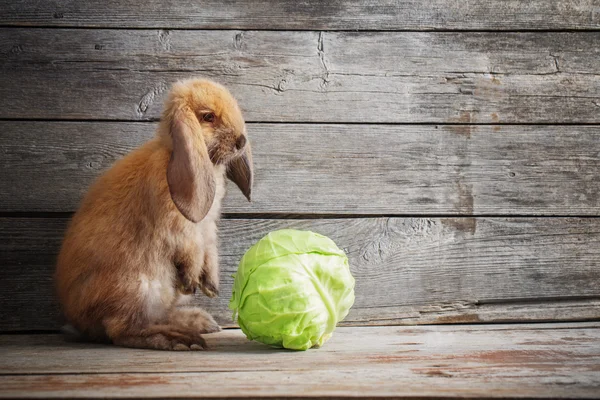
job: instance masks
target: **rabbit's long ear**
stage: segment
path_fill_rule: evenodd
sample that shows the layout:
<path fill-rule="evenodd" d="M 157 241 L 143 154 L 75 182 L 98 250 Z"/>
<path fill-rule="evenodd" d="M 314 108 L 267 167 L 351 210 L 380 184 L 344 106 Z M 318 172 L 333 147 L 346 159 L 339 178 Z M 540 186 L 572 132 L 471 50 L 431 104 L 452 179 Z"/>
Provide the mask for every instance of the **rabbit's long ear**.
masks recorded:
<path fill-rule="evenodd" d="M 215 195 L 215 184 L 212 165 L 201 131 L 201 127 L 192 112 L 177 111 L 171 123 L 170 132 L 172 138 L 173 148 L 167 171 L 167 177 L 171 198 L 180 212 L 189 220 L 193 222 L 199 222 L 205 217 L 212 205 Z"/>
<path fill-rule="evenodd" d="M 250 143 L 248 142 L 245 147 L 242 155 L 230 162 L 227 168 L 227 175 L 229 179 L 235 183 L 249 201 L 251 201 L 251 194 L 253 182 L 253 163 Z"/>

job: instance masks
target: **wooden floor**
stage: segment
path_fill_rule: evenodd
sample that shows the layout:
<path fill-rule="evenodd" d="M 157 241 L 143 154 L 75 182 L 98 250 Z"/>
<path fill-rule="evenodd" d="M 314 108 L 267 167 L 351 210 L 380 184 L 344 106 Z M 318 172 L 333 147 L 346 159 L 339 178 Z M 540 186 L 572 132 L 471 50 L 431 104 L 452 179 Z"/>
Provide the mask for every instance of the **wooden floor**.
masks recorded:
<path fill-rule="evenodd" d="M 386 327 L 341 327 L 323 348 L 300 352 L 273 349 L 258 343 L 247 341 L 239 330 L 228 330 L 206 337 L 211 350 L 196 352 L 167 352 L 127 349 L 101 345 L 67 342 L 61 335 L 0 335 L 0 397 L 22 398 L 77 397 L 82 398 L 117 397 L 224 398 L 283 397 L 287 396 L 348 398 L 357 396 L 411 398 L 599 398 L 600 391 L 600 323 L 554 323 L 546 324 Z"/>

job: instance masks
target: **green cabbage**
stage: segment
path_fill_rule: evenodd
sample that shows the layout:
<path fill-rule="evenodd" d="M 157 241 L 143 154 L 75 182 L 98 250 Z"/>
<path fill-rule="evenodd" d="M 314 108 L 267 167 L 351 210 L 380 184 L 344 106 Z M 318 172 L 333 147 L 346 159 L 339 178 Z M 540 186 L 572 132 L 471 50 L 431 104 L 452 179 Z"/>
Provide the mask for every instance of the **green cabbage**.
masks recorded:
<path fill-rule="evenodd" d="M 229 307 L 234 312 L 234 316 L 245 335 L 250 339 L 274 346 L 298 350 L 305 350 L 314 346 L 321 346 L 332 335 L 337 323 L 347 315 L 354 301 L 354 279 L 350 273 L 347 256 L 331 239 L 313 232 L 285 229 L 269 233 L 248 250 L 242 259 L 235 277 L 233 292 Z"/>

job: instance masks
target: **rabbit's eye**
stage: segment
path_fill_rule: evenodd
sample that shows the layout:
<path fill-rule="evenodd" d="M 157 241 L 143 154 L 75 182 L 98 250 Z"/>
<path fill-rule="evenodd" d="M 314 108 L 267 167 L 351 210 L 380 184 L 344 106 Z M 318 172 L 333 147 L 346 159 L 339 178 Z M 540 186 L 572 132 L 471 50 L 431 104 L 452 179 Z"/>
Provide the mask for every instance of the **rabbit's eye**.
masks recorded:
<path fill-rule="evenodd" d="M 213 113 L 207 113 L 202 116 L 203 121 L 211 123 L 214 122 L 215 118 L 215 114 Z"/>

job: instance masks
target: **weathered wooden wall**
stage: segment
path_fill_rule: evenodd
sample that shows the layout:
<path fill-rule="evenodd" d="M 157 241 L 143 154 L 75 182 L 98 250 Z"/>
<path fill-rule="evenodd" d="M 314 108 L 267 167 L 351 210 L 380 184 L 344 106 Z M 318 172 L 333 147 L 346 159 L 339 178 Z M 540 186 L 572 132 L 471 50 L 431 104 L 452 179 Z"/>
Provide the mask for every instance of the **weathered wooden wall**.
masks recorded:
<path fill-rule="evenodd" d="M 334 2 L 258 1 L 251 8 L 237 1 L 109 1 L 100 5 L 90 0 L 0 1 L 0 331 L 51 330 L 59 326 L 58 309 L 52 294 L 52 267 L 65 226 L 90 182 L 122 155 L 152 136 L 169 85 L 177 79 L 200 75 L 225 83 L 241 101 L 255 153 L 256 179 L 254 202 L 248 205 L 236 190 L 229 191 L 222 226 L 223 291 L 220 300 L 197 299 L 224 324 L 231 324 L 227 305 L 233 270 L 244 251 L 269 230 L 285 227 L 309 228 L 330 236 L 348 252 L 357 284 L 357 302 L 345 323 L 354 325 L 475 322 L 581 320 L 600 318 L 600 2 L 596 0 L 468 1 L 449 0 L 380 2 L 339 0 Z"/>

